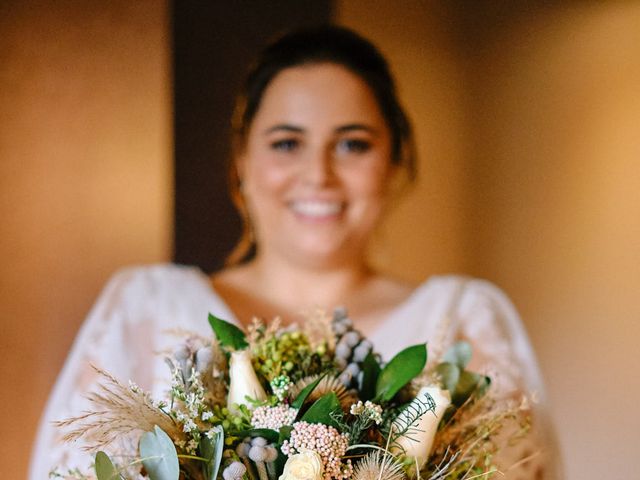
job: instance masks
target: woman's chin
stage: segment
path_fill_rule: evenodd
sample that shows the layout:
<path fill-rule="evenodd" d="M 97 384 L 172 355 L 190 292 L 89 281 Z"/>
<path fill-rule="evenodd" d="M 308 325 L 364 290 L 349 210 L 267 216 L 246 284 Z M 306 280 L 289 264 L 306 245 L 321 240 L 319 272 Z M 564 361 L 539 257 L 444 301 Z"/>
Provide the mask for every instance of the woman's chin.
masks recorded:
<path fill-rule="evenodd" d="M 302 242 L 285 249 L 285 253 L 294 262 L 306 267 L 317 268 L 321 269 L 332 268 L 353 261 L 356 255 L 353 249 L 347 248 L 334 239 L 329 239 L 325 242 Z"/>

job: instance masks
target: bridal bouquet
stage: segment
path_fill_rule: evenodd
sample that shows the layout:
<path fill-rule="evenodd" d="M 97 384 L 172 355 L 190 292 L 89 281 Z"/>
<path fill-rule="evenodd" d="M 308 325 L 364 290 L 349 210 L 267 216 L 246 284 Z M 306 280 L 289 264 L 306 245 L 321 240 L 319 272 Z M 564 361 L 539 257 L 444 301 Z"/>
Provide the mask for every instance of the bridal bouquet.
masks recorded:
<path fill-rule="evenodd" d="M 188 337 L 166 360 L 171 374 L 171 386 L 166 399 L 158 401 L 131 382 L 127 387 L 106 372 L 98 370 L 103 379 L 99 391 L 89 395 L 94 411 L 58 423 L 67 430 L 66 441 L 82 438 L 95 454 L 94 470 L 97 480 L 137 479 L 166 480 L 399 480 L 407 478 L 440 479 L 488 478 L 497 471 L 492 460 L 507 440 L 526 431 L 528 416 L 521 405 L 497 400 L 491 395 L 490 378 L 467 370 L 472 348 L 466 343 L 456 344 L 435 363 L 427 365 L 426 344 L 410 346 L 384 364 L 369 341 L 358 333 L 343 310 L 330 316 L 314 311 L 301 326 L 282 327 L 277 319 L 267 324 L 256 319 L 247 331 L 212 315 L 208 316 L 215 338 Z M 70 478 L 86 478 L 77 471 Z"/>

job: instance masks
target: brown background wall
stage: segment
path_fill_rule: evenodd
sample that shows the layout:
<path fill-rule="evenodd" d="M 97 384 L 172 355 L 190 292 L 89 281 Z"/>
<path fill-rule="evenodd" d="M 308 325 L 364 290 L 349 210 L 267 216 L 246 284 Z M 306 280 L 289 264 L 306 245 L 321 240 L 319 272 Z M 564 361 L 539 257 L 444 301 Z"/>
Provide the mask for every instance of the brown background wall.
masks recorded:
<path fill-rule="evenodd" d="M 0 452 L 1 478 L 26 479 L 26 464 L 37 419 L 76 330 L 108 276 L 121 265 L 170 259 L 171 217 L 171 120 L 169 70 L 168 10 L 164 2 L 119 0 L 106 2 L 67 1 L 55 2 L 55 9 L 43 2 L 25 1 L 2 2 L 0 9 L 0 222 L 0 374 L 3 404 L 1 419 Z"/>
<path fill-rule="evenodd" d="M 462 271 L 490 279 L 505 289 L 521 311 L 540 359 L 570 479 L 631 478 L 637 475 L 636 461 L 640 437 L 640 416 L 633 407 L 640 392 L 637 345 L 640 334 L 640 21 L 640 2 L 546 2 L 546 6 L 533 7 L 530 2 L 435 2 L 412 1 L 388 2 L 339 0 L 337 18 L 378 42 L 391 59 L 418 132 L 421 161 L 421 183 L 389 221 L 384 259 L 393 270 L 419 281 L 432 273 Z"/>
<path fill-rule="evenodd" d="M 464 2 L 367 2 L 344 0 L 336 2 L 337 19 L 371 37 L 390 56 L 418 133 L 422 180 L 392 214 L 377 248 L 377 259 L 402 275 L 418 281 L 433 273 L 460 271 L 489 278 L 505 288 L 523 313 L 545 373 L 570 479 L 633 478 L 640 420 L 633 407 L 640 390 L 635 339 L 639 337 L 640 243 L 640 2 L 557 2 L 557 6 L 525 7 L 523 2 L 482 2 L 481 8 L 468 8 Z M 1 385 L 4 403 L 0 455 L 4 478 L 24 478 L 34 424 L 76 329 L 108 275 L 121 265 L 169 259 L 172 232 L 170 56 L 168 7 L 163 1 L 91 3 L 67 0 L 45 10 L 34 2 L 4 2 L 0 8 L 0 237 Z"/>

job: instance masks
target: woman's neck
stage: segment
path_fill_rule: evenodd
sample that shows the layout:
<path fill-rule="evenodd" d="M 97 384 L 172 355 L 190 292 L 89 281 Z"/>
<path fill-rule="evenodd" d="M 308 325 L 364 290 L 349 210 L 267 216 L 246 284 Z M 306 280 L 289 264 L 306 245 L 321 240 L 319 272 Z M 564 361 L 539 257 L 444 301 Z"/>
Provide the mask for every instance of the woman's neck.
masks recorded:
<path fill-rule="evenodd" d="M 344 303 L 353 293 L 361 290 L 364 284 L 374 276 L 372 270 L 362 261 L 357 260 L 331 268 L 315 268 L 311 266 L 296 264 L 263 256 L 259 256 L 247 266 L 252 272 L 256 290 L 261 292 L 262 297 L 268 299 L 290 311 L 324 305 L 336 305 Z"/>
<path fill-rule="evenodd" d="M 300 314 L 316 307 L 332 309 L 338 306 L 347 307 L 358 328 L 366 333 L 371 331 L 385 318 L 389 311 L 408 298 L 414 286 L 394 279 L 376 274 L 363 263 L 348 263 L 339 268 L 315 269 L 289 266 L 286 262 L 272 262 L 261 256 L 246 264 L 221 271 L 213 276 L 212 283 L 216 291 L 224 300 L 241 323 L 248 324 L 255 315 L 268 320 L 278 315 L 286 323 L 300 320 Z"/>

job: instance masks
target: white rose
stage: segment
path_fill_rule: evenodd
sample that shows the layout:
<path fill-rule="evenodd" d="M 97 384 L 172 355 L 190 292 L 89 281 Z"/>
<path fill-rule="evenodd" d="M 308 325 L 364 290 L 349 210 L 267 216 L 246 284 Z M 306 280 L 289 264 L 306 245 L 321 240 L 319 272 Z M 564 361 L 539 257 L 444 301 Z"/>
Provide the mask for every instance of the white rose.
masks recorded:
<path fill-rule="evenodd" d="M 260 382 L 253 368 L 249 351 L 245 350 L 232 352 L 229 369 L 230 381 L 229 391 L 227 401 L 227 406 L 230 410 L 235 411 L 233 404 L 246 405 L 252 409 L 252 405 L 247 402 L 246 397 L 258 400 L 265 400 L 267 395 Z"/>
<path fill-rule="evenodd" d="M 311 450 L 304 450 L 299 453 L 289 457 L 284 467 L 283 473 L 279 478 L 279 480 L 321 480 L 323 475 L 323 466 L 319 454 Z"/>
<path fill-rule="evenodd" d="M 434 412 L 428 411 L 414 421 L 410 429 L 406 434 L 399 437 L 391 449 L 393 454 L 403 454 L 410 458 L 415 458 L 419 469 L 423 467 L 429 456 L 437 429 L 439 423 L 445 411 L 452 401 L 448 390 L 443 390 L 436 386 L 422 388 L 412 403 L 417 408 L 428 399 L 425 396 L 430 395 L 436 404 Z M 394 422 L 394 428 L 399 429 L 410 420 L 409 416 L 411 411 L 416 409 L 407 408 L 400 413 Z"/>

